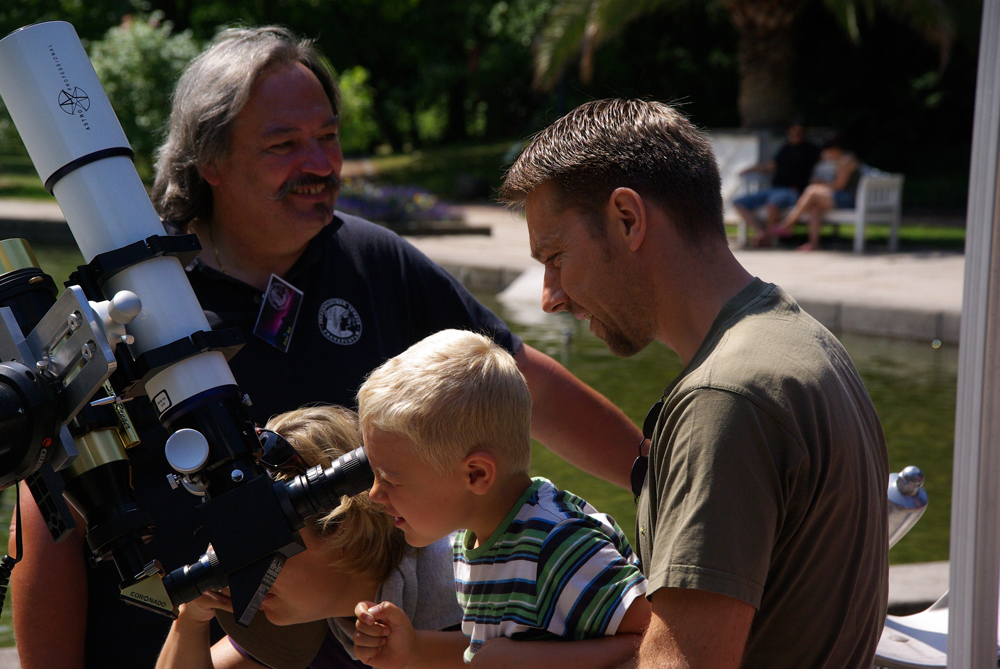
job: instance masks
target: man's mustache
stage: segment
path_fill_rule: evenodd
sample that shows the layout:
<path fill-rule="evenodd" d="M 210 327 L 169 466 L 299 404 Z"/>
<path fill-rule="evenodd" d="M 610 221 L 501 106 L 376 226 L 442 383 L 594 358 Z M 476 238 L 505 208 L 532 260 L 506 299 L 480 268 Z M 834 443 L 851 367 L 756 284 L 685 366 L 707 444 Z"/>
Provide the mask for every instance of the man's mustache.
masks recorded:
<path fill-rule="evenodd" d="M 326 176 L 310 175 L 304 175 L 293 178 L 285 182 L 274 196 L 269 196 L 268 200 L 277 201 L 284 199 L 294 189 L 307 186 L 320 185 L 333 189 L 338 189 L 341 184 L 340 180 L 332 173 Z"/>

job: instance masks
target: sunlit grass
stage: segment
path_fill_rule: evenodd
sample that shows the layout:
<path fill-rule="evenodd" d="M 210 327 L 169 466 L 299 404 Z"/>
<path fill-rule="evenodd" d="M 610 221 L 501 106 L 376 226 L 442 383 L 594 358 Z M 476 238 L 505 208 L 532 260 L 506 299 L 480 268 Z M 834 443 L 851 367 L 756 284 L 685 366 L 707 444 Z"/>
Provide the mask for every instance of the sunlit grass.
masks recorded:
<path fill-rule="evenodd" d="M 966 228 L 955 225 L 907 225 L 901 224 L 898 233 L 900 249 L 904 251 L 939 250 L 960 252 L 964 250 Z M 821 229 L 821 245 L 827 249 L 850 250 L 853 245 L 855 226 L 846 224 L 838 225 L 824 225 Z M 889 241 L 890 229 L 889 224 L 867 224 L 865 234 L 867 250 L 885 250 Z M 782 247 L 794 248 L 806 241 L 807 228 L 805 224 L 798 224 L 793 229 L 793 235 L 779 242 Z M 731 224 L 726 226 L 727 234 L 731 240 L 735 240 L 737 235 L 737 225 Z"/>
<path fill-rule="evenodd" d="M 45 190 L 40 179 L 29 158 L 25 156 L 0 156 L 0 198 L 16 198 L 54 201 L 54 197 Z"/>
<path fill-rule="evenodd" d="M 471 199 L 487 201 L 493 197 L 500 185 L 505 163 L 509 158 L 512 141 L 427 148 L 408 153 L 373 157 L 371 161 L 377 171 L 379 178 L 394 184 L 415 185 L 427 189 L 445 199 L 470 199 L 469 193 L 475 195 Z"/>

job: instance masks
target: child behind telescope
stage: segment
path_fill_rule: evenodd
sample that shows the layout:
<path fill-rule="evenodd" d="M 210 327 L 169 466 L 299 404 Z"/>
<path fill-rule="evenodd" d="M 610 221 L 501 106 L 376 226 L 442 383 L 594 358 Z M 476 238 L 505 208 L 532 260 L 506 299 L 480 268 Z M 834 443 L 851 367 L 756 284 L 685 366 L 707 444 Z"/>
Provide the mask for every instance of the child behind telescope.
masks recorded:
<path fill-rule="evenodd" d="M 429 630 L 454 629 L 462 617 L 454 598 L 450 546 L 447 539 L 416 550 L 407 546 L 401 533 L 364 493 L 341 499 L 341 505 L 322 516 L 308 519 L 300 532 L 306 550 L 289 557 L 248 629 L 237 625 L 231 613 L 231 602 L 226 594 L 212 591 L 181 607 L 156 664 L 157 669 L 187 669 L 205 667 L 233 669 L 312 667 L 357 667 L 350 655 L 354 630 L 352 614 L 358 599 L 372 596 L 381 601 L 392 601 L 412 613 L 416 626 Z M 319 464 L 327 468 L 336 459 L 362 445 L 355 412 L 336 406 L 309 406 L 272 417 L 265 426 L 285 439 L 295 452 L 282 463 L 268 469 L 276 480 L 288 480 Z M 208 627 L 216 616 L 228 636 L 210 647 Z"/>
<path fill-rule="evenodd" d="M 375 370 L 359 390 L 359 416 L 366 449 L 376 480 L 368 495 L 391 515 L 411 546 L 425 546 L 459 529 L 454 545 L 456 589 L 463 610 L 462 637 L 446 650 L 432 645 L 424 634 L 413 632 L 407 618 L 388 604 L 360 603 L 356 610 L 360 642 L 356 637 L 355 655 L 375 667 L 394 667 L 414 659 L 428 663 L 433 655 L 454 665 L 462 655 L 468 664 L 486 642 L 503 637 L 529 641 L 601 639 L 603 646 L 590 641 L 579 644 L 502 644 L 505 666 L 526 666 L 509 655 L 521 651 L 532 663 L 606 666 L 631 657 L 637 640 L 648 622 L 651 608 L 643 596 L 647 585 L 625 536 L 613 519 L 542 478 L 529 477 L 531 397 L 525 380 L 510 354 L 483 335 L 449 329 L 429 336 Z M 492 643 L 483 655 L 494 658 Z"/>

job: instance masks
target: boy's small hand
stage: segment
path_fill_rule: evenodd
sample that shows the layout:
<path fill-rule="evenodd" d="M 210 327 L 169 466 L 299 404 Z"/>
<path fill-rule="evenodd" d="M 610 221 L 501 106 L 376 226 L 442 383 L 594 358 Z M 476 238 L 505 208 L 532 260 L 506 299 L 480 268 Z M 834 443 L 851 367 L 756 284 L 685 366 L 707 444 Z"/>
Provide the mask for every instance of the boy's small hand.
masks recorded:
<path fill-rule="evenodd" d="M 407 615 L 397 606 L 388 602 L 376 604 L 372 602 L 360 602 L 355 609 L 357 619 L 354 637 L 354 654 L 359 660 L 378 669 L 404 669 L 409 663 L 416 644 L 416 633 Z"/>

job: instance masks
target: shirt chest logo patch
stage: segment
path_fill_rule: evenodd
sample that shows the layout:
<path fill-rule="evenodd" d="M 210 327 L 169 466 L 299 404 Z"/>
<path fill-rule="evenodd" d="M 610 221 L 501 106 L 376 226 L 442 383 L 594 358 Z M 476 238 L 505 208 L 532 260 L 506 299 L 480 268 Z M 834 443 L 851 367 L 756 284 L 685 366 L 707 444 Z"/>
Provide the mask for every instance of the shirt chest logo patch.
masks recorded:
<path fill-rule="evenodd" d="M 355 343 L 361 337 L 362 325 L 360 317 L 357 311 L 350 303 L 338 298 L 332 298 L 325 301 L 319 309 L 318 322 L 320 330 L 327 339 L 337 344 L 348 345 Z"/>

